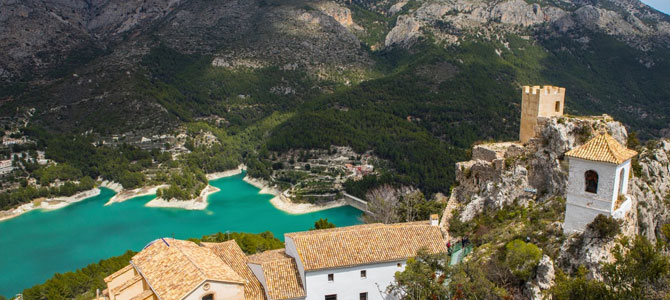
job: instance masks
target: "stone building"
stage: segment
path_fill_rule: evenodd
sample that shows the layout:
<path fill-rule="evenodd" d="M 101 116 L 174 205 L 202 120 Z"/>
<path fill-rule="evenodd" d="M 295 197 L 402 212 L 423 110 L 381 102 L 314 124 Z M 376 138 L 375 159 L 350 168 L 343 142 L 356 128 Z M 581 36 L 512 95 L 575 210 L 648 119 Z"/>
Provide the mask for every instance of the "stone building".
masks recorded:
<path fill-rule="evenodd" d="M 600 214 L 617 218 L 623 218 L 632 206 L 631 200 L 627 194 L 628 184 L 631 168 L 631 159 L 638 153 L 623 146 L 607 133 L 601 133 L 584 144 L 569 151 L 564 155 L 569 161 L 569 168 L 566 209 L 563 231 L 566 235 L 576 231 L 581 232 Z"/>
<path fill-rule="evenodd" d="M 202 243 L 164 238 L 153 241 L 131 259 L 130 264 L 106 278 L 107 288 L 98 299 L 117 300 L 181 300 L 185 299 L 202 300 L 286 300 L 290 299 L 317 300 L 357 299 L 396 300 L 397 296 L 386 293 L 386 289 L 394 280 L 395 272 L 404 270 L 408 258 L 414 257 L 419 249 L 425 249 L 432 254 L 447 252 L 446 241 L 438 225 L 437 216 L 431 216 L 431 221 L 390 224 L 371 224 L 285 234 L 286 248 L 268 251 L 248 256 L 244 254 L 234 240 L 221 243 Z"/>
<path fill-rule="evenodd" d="M 522 90 L 522 100 L 521 117 L 519 139 L 523 144 L 535 136 L 536 127 L 540 118 L 546 118 L 563 115 L 564 108 L 565 88 L 550 86 L 524 86 Z"/>

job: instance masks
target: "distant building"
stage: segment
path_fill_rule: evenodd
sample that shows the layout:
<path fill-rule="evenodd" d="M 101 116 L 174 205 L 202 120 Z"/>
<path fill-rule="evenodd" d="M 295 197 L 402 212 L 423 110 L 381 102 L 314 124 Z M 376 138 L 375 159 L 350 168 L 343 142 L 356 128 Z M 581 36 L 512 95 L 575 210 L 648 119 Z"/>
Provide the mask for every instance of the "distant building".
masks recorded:
<path fill-rule="evenodd" d="M 565 88 L 550 86 L 524 86 L 522 92 L 522 98 L 521 117 L 519 138 L 522 143 L 525 143 L 535 136 L 536 127 L 540 118 L 546 118 L 563 115 L 565 94 Z"/>
<path fill-rule="evenodd" d="M 581 232 L 600 214 L 617 218 L 623 218 L 630 209 L 632 205 L 627 193 L 628 184 L 631 168 L 631 159 L 638 153 L 623 146 L 607 133 L 601 133 L 583 145 L 568 151 L 565 155 L 569 160 L 569 174 L 565 218 L 563 227 L 564 233 Z"/>
<path fill-rule="evenodd" d="M 12 160 L 10 159 L 6 160 L 4 160 L 0 161 L 0 174 L 6 174 L 11 172 L 14 168 L 12 164 Z"/>
<path fill-rule="evenodd" d="M 414 257 L 419 249 L 424 248 L 430 253 L 445 253 L 447 249 L 441 231 L 437 225 L 437 216 L 431 216 L 431 221 L 393 224 L 372 224 L 285 234 L 286 248 L 268 251 L 247 257 L 234 241 L 196 244 L 192 242 L 165 238 L 153 241 L 132 258 L 129 265 L 104 279 L 108 287 L 99 298 L 114 300 L 141 299 L 181 300 L 186 299 L 209 300 L 274 300 L 295 299 L 310 300 L 375 299 L 384 300 L 397 299 L 392 295 L 384 294 L 386 289 L 394 280 L 394 272 L 404 270 L 407 259 Z"/>
<path fill-rule="evenodd" d="M 3 144 L 8 146 L 10 145 L 19 144 L 23 144 L 27 143 L 27 141 L 26 137 L 16 138 L 12 138 L 9 136 L 4 136 L 2 140 L 3 140 Z"/>

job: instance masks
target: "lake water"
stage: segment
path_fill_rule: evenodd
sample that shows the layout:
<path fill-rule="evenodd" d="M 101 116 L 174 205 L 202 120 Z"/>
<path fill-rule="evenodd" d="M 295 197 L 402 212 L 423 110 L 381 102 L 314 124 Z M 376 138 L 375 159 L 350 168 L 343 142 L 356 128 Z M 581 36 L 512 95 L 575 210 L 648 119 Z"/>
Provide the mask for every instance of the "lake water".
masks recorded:
<path fill-rule="evenodd" d="M 301 215 L 292 215 L 276 209 L 269 201 L 273 196 L 259 193 L 259 189 L 243 181 L 243 174 L 211 181 L 210 184 L 222 190 L 209 196 L 209 206 L 203 211 L 192 211 L 170 208 L 150 208 L 142 206 L 155 196 L 138 197 L 109 206 L 103 206 L 115 193 L 111 190 L 103 188 L 100 195 L 58 210 L 50 211 L 35 210 L 12 219 L 0 223 L 0 295 L 12 296 L 24 289 L 43 282 L 57 272 L 71 271 L 108 257 L 122 255 L 128 248 L 139 252 L 148 242 L 161 237 L 172 237 L 183 239 L 219 232 L 246 232 L 257 233 L 270 230 L 277 237 L 283 240 L 283 233 L 307 230 L 320 218 L 326 218 L 337 226 L 358 225 L 361 212 L 351 207 L 347 206 Z"/>

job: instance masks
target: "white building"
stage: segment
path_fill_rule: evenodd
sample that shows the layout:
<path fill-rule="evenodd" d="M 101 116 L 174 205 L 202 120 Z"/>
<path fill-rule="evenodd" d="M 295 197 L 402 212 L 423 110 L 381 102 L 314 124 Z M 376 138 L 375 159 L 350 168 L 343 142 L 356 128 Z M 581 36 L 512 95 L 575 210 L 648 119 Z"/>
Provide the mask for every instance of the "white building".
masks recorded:
<path fill-rule="evenodd" d="M 1 160 L 0 163 L 0 174 L 6 174 L 11 172 L 14 168 L 12 164 L 12 160 L 10 159 L 6 160 Z"/>
<path fill-rule="evenodd" d="M 567 197 L 565 218 L 563 228 L 565 235 L 576 231 L 581 232 L 600 214 L 622 219 L 632 206 L 631 201 L 627 194 L 628 183 L 631 167 L 631 159 L 638 153 L 623 146 L 607 133 L 602 133 L 581 146 L 569 151 L 564 155 L 569 159 L 569 178 L 567 190 Z"/>
<path fill-rule="evenodd" d="M 407 259 L 415 256 L 417 251 L 424 246 L 431 253 L 446 253 L 446 243 L 439 228 L 427 222 L 417 222 L 386 225 L 382 224 L 361 225 L 334 229 L 285 234 L 286 253 L 295 258 L 301 279 L 305 284 L 306 300 L 325 300 L 348 299 L 360 300 L 375 299 L 396 299 L 390 295 L 385 295 L 385 290 L 394 280 L 395 272 L 404 270 Z"/>
<path fill-rule="evenodd" d="M 372 224 L 285 234 L 286 248 L 267 251 L 247 257 L 234 241 L 196 244 L 192 242 L 164 238 L 154 241 L 133 257 L 128 266 L 105 278 L 108 287 L 99 299 L 122 300 L 134 299 L 175 300 L 189 299 L 208 300 L 220 299 L 233 300 L 337 300 L 398 299 L 386 293 L 386 289 L 394 280 L 395 272 L 404 270 L 407 259 L 414 257 L 419 249 L 424 248 L 430 253 L 445 253 L 447 249 L 441 231 L 437 225 L 437 216 L 431 216 L 432 221 L 391 224 Z"/>

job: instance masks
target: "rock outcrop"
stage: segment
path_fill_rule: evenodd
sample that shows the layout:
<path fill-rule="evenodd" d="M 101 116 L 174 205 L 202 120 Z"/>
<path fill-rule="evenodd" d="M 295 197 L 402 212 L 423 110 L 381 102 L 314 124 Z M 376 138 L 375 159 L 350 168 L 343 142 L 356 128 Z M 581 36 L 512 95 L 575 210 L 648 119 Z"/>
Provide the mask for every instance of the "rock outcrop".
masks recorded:
<path fill-rule="evenodd" d="M 557 117 L 541 120 L 536 137 L 524 145 L 512 142 L 484 144 L 473 146 L 471 161 L 456 163 L 456 180 L 459 184 L 452 190 L 452 196 L 465 206 L 459 218 L 463 221 L 469 220 L 486 209 L 497 209 L 514 202 L 525 204 L 530 200 L 543 201 L 552 197 L 564 195 L 567 183 L 567 166 L 563 160 L 563 154 L 570 149 L 583 143 L 595 132 L 606 131 L 621 143 L 625 144 L 627 137 L 626 129 L 620 123 L 613 120 L 607 114 L 600 117 Z"/>
<path fill-rule="evenodd" d="M 555 271 L 554 264 L 551 258 L 547 255 L 543 255 L 537 267 L 536 266 L 535 276 L 532 281 L 526 282 L 525 292 L 526 296 L 531 300 L 541 300 L 545 299 L 543 292 L 548 290 L 554 286 L 555 275 Z"/>
<path fill-rule="evenodd" d="M 518 27 L 527 28 L 535 26 L 546 29 L 551 29 L 561 33 L 567 33 L 570 29 L 583 28 L 618 37 L 630 45 L 643 50 L 649 49 L 652 44 L 659 42 L 666 44 L 670 43 L 670 17 L 656 11 L 637 1 L 612 1 L 614 5 L 608 5 L 587 1 L 564 1 L 558 6 L 534 3 L 521 0 L 493 1 L 445 0 L 441 1 L 427 1 L 419 8 L 409 14 L 421 30 L 430 31 L 437 39 L 451 43 L 457 42 L 461 32 L 474 32 L 489 38 L 493 38 L 507 32 L 517 32 Z M 393 33 L 393 41 L 411 40 L 414 31 L 405 30 L 407 23 L 396 23 L 398 30 Z M 404 5 L 404 1 L 399 1 L 389 9 L 389 14 L 396 14 Z M 407 47 L 408 43 L 386 43 L 386 46 L 400 46 Z M 436 28 L 435 24 L 448 24 Z"/>
<path fill-rule="evenodd" d="M 659 231 L 662 225 L 670 223 L 670 140 L 661 140 L 657 142 L 653 141 L 639 153 L 639 165 L 633 167 L 638 169 L 638 173 L 631 181 L 629 188 L 629 192 L 632 197 L 637 200 L 637 217 L 637 232 L 645 236 L 651 241 L 656 241 L 660 235 Z"/>
<path fill-rule="evenodd" d="M 525 205 L 530 201 L 542 202 L 565 196 L 567 181 L 567 162 L 563 157 L 565 152 L 586 142 L 595 133 L 605 131 L 611 135 L 621 144 L 626 144 L 628 136 L 625 126 L 606 115 L 598 117 L 554 117 L 540 120 L 536 137 L 524 145 L 512 142 L 494 143 L 477 145 L 472 148 L 472 160 L 457 163 L 456 172 L 458 185 L 453 189 L 450 201 L 461 204 L 459 219 L 465 223 L 483 212 L 496 210 L 513 203 Z M 653 242 L 660 236 L 659 231 L 662 225 L 670 223 L 670 140 L 650 141 L 646 147 L 641 147 L 639 156 L 633 160 L 633 174 L 629 184 L 629 194 L 633 207 L 621 221 L 621 235 L 631 237 L 637 234 L 643 235 Z M 561 244 L 557 264 L 565 270 L 574 270 L 579 266 L 586 266 L 591 278 L 600 278 L 600 267 L 603 262 L 613 262 L 612 250 L 619 242 L 616 238 L 600 238 L 597 233 L 587 229 L 584 233 L 571 235 Z M 550 285 L 552 275 L 541 275 L 548 263 L 541 263 L 538 269 L 538 277 L 526 285 L 525 294 L 532 299 L 542 299 L 542 292 Z M 556 220 L 558 225 L 564 220 Z"/>

